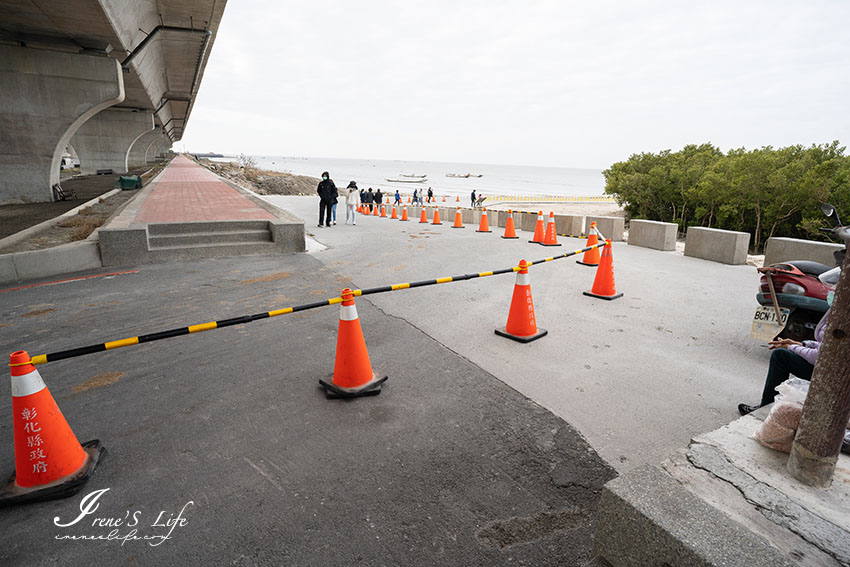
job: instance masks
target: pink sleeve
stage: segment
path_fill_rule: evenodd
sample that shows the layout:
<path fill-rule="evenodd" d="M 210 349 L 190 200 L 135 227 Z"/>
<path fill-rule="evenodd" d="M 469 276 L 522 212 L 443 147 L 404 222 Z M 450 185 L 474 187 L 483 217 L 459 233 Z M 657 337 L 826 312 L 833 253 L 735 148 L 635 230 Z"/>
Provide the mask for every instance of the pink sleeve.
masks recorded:
<path fill-rule="evenodd" d="M 788 350 L 800 356 L 814 367 L 816 362 L 819 350 L 819 342 L 816 346 L 812 347 L 797 345 L 789 345 Z"/>

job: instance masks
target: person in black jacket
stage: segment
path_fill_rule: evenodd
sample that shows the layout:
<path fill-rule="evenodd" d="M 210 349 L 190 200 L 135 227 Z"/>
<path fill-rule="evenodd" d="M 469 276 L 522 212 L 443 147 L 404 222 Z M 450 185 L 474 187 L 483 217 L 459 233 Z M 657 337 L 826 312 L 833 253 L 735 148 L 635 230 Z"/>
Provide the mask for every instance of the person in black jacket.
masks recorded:
<path fill-rule="evenodd" d="M 380 207 L 382 203 L 383 197 L 383 195 L 380 189 L 377 189 L 377 190 L 374 196 L 374 200 L 376 204 L 376 206 L 380 211 Z"/>
<path fill-rule="evenodd" d="M 319 209 L 319 222 L 318 227 L 323 227 L 324 220 L 324 226 L 331 226 L 331 214 L 332 206 L 338 195 L 338 192 L 333 181 L 329 177 L 328 171 L 322 173 L 322 181 L 318 184 L 317 191 L 320 198 Z"/>
<path fill-rule="evenodd" d="M 373 212 L 374 208 L 374 194 L 371 187 L 370 187 L 365 195 L 366 201 L 365 201 L 368 206 L 370 215 Z"/>

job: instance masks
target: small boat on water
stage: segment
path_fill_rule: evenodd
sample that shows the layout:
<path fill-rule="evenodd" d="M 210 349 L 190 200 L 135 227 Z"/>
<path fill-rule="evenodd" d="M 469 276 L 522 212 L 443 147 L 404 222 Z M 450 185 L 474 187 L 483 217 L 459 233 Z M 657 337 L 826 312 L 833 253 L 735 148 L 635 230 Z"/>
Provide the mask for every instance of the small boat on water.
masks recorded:
<path fill-rule="evenodd" d="M 427 175 L 406 174 L 400 174 L 401 177 L 410 178 L 421 178 L 419 179 L 427 178 Z"/>
<path fill-rule="evenodd" d="M 394 183 L 423 183 L 428 180 L 424 178 L 410 179 L 394 179 L 386 178 L 386 181 Z"/>
<path fill-rule="evenodd" d="M 479 178 L 483 176 L 483 174 L 470 174 L 472 173 L 462 174 L 448 173 L 447 172 L 446 177 L 461 178 Z"/>

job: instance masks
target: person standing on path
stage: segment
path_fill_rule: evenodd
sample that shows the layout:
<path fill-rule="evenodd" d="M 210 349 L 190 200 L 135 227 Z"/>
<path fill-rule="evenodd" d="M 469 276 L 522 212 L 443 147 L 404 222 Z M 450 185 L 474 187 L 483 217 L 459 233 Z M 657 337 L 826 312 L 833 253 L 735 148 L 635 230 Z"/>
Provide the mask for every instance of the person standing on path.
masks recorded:
<path fill-rule="evenodd" d="M 322 179 L 317 187 L 317 192 L 320 198 L 319 209 L 319 222 L 318 227 L 331 226 L 331 217 L 333 204 L 338 194 L 337 189 L 333 181 L 329 178 L 329 173 L 326 171 L 322 173 Z"/>
<path fill-rule="evenodd" d="M 429 187 L 427 193 L 427 200 L 429 203 L 433 201 L 434 199 L 433 192 L 431 187 Z"/>
<path fill-rule="evenodd" d="M 412 204 L 415 205 L 417 204 L 418 200 L 418 194 L 417 189 L 414 189 L 412 200 Z"/>
<path fill-rule="evenodd" d="M 475 190 L 473 190 L 471 194 L 471 202 L 473 209 L 476 205 L 476 201 L 477 203 Z"/>
<path fill-rule="evenodd" d="M 346 224 L 349 224 L 349 217 L 351 220 L 351 224 L 356 226 L 356 209 L 358 198 L 360 193 L 356 185 L 356 182 L 352 180 L 348 185 L 346 196 Z"/>
<path fill-rule="evenodd" d="M 376 204 L 376 208 L 379 210 L 382 203 L 383 195 L 380 189 L 381 188 L 378 188 L 374 196 L 374 200 Z"/>
<path fill-rule="evenodd" d="M 396 190 L 394 197 L 395 201 L 394 200 L 395 205 L 400 205 L 401 203 L 401 196 L 399 190 Z"/>

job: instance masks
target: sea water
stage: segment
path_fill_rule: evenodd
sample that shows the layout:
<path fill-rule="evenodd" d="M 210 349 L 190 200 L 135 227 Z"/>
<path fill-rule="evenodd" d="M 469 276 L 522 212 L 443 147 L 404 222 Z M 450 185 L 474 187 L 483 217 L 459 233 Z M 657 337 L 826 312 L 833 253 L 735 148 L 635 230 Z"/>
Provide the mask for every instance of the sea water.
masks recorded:
<path fill-rule="evenodd" d="M 414 189 L 432 189 L 437 196 L 459 196 L 467 200 L 474 189 L 477 195 L 507 195 L 530 196 L 534 195 L 569 196 L 603 196 L 605 182 L 601 170 L 594 169 L 438 162 L 328 158 L 308 158 L 258 155 L 253 157 L 258 168 L 263 169 L 319 177 L 324 170 L 329 172 L 337 187 L 344 188 L 351 180 L 356 181 L 359 188 L 366 189 L 370 187 L 392 193 L 397 189 L 406 194 L 412 193 Z M 427 175 L 423 183 L 395 183 L 386 179 L 414 180 L 403 175 Z M 445 176 L 450 173 L 464 175 L 468 173 L 483 177 L 458 178 Z M 225 158 L 220 161 L 232 161 L 236 158 Z"/>

